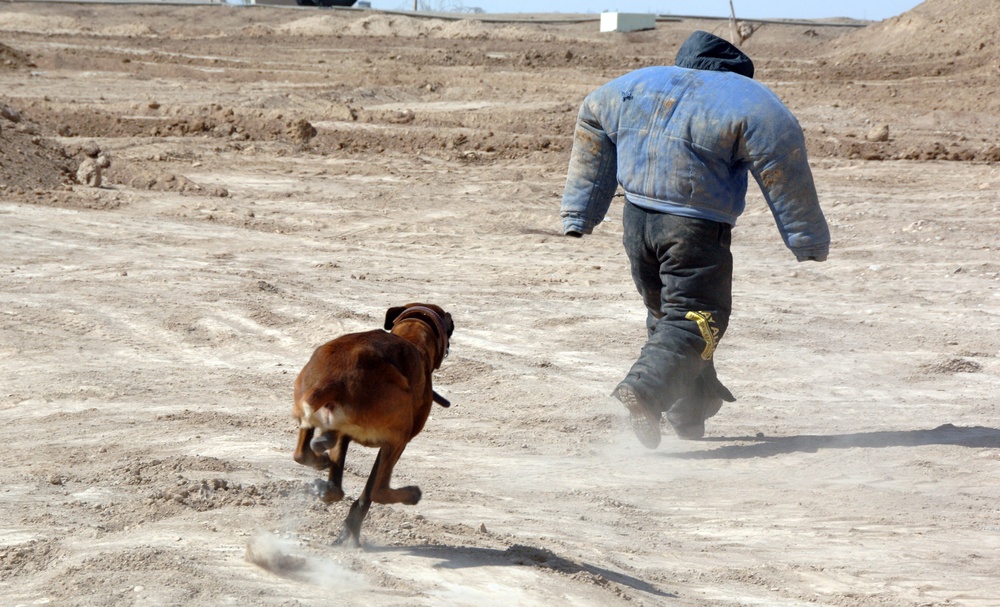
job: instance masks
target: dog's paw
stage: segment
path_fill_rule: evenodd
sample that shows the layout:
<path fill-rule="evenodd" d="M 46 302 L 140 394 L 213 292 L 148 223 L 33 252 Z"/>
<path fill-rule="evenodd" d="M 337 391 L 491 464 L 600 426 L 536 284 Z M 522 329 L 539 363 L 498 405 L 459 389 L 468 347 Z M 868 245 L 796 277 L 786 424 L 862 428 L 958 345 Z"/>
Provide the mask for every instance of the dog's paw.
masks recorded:
<path fill-rule="evenodd" d="M 400 503 L 407 505 L 416 505 L 420 500 L 422 496 L 422 492 L 420 488 L 416 486 L 407 486 L 398 490 L 404 498 L 400 500 Z"/>
<path fill-rule="evenodd" d="M 326 503 L 332 503 L 341 501 L 344 497 L 345 493 L 342 488 L 334 486 L 328 486 L 325 492 L 321 495 L 320 499 Z"/>
<path fill-rule="evenodd" d="M 330 468 L 332 464 L 331 459 L 325 454 L 319 456 L 314 456 L 309 465 L 313 468 L 318 471 L 324 471 Z"/>
<path fill-rule="evenodd" d="M 357 530 L 349 529 L 346 525 L 337 538 L 333 542 L 333 546 L 343 546 L 353 548 L 361 548 L 360 533 L 360 525 Z"/>
<path fill-rule="evenodd" d="M 343 489 L 334 485 L 327 481 L 320 479 L 315 479 L 312 484 L 310 493 L 314 496 L 319 497 L 323 502 L 330 503 L 341 501 L 345 495 Z"/>
<path fill-rule="evenodd" d="M 294 457 L 294 461 L 299 464 L 321 471 L 328 469 L 332 464 L 330 459 L 325 453 L 321 455 L 313 454 L 315 453 L 309 452 L 297 453 Z"/>
<path fill-rule="evenodd" d="M 375 503 L 384 504 L 389 504 L 400 503 L 406 505 L 414 505 L 418 503 L 422 495 L 420 488 L 416 486 L 407 486 L 402 488 L 390 489 L 374 489 L 371 495 L 371 501 Z"/>

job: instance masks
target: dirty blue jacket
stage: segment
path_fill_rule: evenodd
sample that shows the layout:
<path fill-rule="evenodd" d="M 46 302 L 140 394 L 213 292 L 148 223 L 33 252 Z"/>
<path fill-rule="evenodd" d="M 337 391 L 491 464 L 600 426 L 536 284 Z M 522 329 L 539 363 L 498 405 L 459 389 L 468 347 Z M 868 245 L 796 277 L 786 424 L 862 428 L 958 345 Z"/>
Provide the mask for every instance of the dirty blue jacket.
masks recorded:
<path fill-rule="evenodd" d="M 646 67 L 609 82 L 586 97 L 579 112 L 561 211 L 564 232 L 589 233 L 604 219 L 619 183 L 628 201 L 648 210 L 733 224 L 744 210 L 749 171 L 758 183 L 784 241 L 798 259 L 826 259 L 831 237 L 819 203 L 807 157 L 803 132 L 796 119 L 770 89 L 752 79 L 732 72 L 674 67 Z"/>

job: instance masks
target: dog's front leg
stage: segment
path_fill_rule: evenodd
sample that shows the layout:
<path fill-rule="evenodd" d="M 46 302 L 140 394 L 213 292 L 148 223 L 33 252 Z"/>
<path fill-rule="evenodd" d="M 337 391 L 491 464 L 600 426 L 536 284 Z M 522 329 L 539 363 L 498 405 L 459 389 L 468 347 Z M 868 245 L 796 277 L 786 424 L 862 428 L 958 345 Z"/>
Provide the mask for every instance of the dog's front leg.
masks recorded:
<path fill-rule="evenodd" d="M 385 449 L 381 448 L 379 452 L 365 486 L 360 496 L 351 506 L 340 535 L 334 543 L 339 544 L 351 540 L 352 546 L 360 547 L 360 529 L 372 503 L 371 497 Z"/>

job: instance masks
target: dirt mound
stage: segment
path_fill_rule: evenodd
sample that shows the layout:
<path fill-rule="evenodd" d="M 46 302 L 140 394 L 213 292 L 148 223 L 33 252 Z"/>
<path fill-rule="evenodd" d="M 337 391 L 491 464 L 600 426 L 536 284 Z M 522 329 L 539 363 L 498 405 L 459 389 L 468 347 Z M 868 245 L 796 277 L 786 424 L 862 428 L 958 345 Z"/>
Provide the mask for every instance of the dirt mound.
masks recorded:
<path fill-rule="evenodd" d="M 273 27 L 273 31 L 282 35 L 307 36 L 328 36 L 333 35 L 408 38 L 426 37 L 432 29 L 440 29 L 440 22 L 380 13 L 349 22 L 337 15 L 320 15 L 303 18 Z M 250 33 L 266 31 L 256 24 L 251 27 Z"/>
<path fill-rule="evenodd" d="M 871 111 L 906 105 L 891 113 L 900 116 L 930 116 L 931 121 L 943 123 L 935 131 L 948 132 L 951 113 L 975 114 L 979 120 L 989 121 L 1000 112 L 1000 98 L 993 93 L 1000 70 L 1000 42 L 994 34 L 1000 27 L 1000 13 L 995 0 L 929 0 L 902 15 L 868 26 L 831 41 L 819 61 L 825 72 L 824 78 L 841 82 L 845 97 L 855 107 L 870 104 Z M 941 154 L 939 150 L 929 154 L 905 154 L 906 158 L 967 158 L 969 153 Z M 988 146 L 973 150 L 976 159 L 988 160 L 996 154 Z M 940 141 L 941 145 L 948 146 L 952 142 Z"/>
<path fill-rule="evenodd" d="M 107 36 L 128 38 L 151 37 L 159 36 L 157 32 L 147 25 L 142 23 L 125 23 L 107 27 L 101 31 L 101 35 Z"/>
<path fill-rule="evenodd" d="M 557 40 L 557 35 L 538 31 L 537 28 L 528 28 L 513 26 L 495 26 L 476 20 L 471 19 L 467 20 L 459 20 L 445 23 L 433 36 L 448 39 L 483 40 L 487 39 L 500 40 L 515 40 L 533 42 L 553 42 Z"/>
<path fill-rule="evenodd" d="M 994 69 L 1000 54 L 1000 41 L 995 37 L 1000 25 L 1000 14 L 995 0 L 927 0 L 910 11 L 859 30 L 836 41 L 832 45 L 837 54 L 865 56 L 904 57 L 922 59 L 943 59 L 958 67 L 973 68 L 988 65 Z"/>
<path fill-rule="evenodd" d="M 0 102 L 0 193 L 18 197 L 28 194 L 65 189 L 74 184 L 87 184 L 78 173 L 78 169 L 87 157 L 97 157 L 100 152 L 92 143 L 86 142 L 65 146 L 41 135 L 42 127 L 23 119 L 19 110 Z M 228 193 L 225 188 L 214 186 L 202 186 L 182 175 L 168 172 L 151 172 L 127 162 L 116 162 L 103 171 L 105 182 L 143 190 L 198 193 L 216 197 L 226 197 Z M 296 125 L 301 132 L 306 126 Z M 88 185 L 100 186 L 99 181 Z"/>
<path fill-rule="evenodd" d="M 346 23 L 339 15 L 326 15 L 312 16 L 276 26 L 254 24 L 243 30 L 244 35 L 263 36 L 273 34 L 304 36 L 328 36 L 334 34 L 346 36 L 447 39 L 454 40 L 513 40 L 539 42 L 550 42 L 556 40 L 557 36 L 530 28 L 488 24 L 472 19 L 451 20 L 414 18 L 405 16 L 378 13 Z"/>
<path fill-rule="evenodd" d="M 426 37 L 432 30 L 440 28 L 440 22 L 436 20 L 426 21 L 420 19 L 382 14 L 376 14 L 350 24 L 343 32 L 348 35 L 371 36 L 387 36 L 403 38 Z"/>
<path fill-rule="evenodd" d="M 20 12 L 11 12 L 0 15 L 0 31 L 29 33 L 53 35 L 58 34 L 79 34 L 82 29 L 79 21 L 69 17 L 61 16 L 28 14 Z"/>
<path fill-rule="evenodd" d="M 34 66 L 27 54 L 23 53 L 1 43 L 0 44 L 0 70 L 14 70 Z"/>
<path fill-rule="evenodd" d="M 228 191 L 220 186 L 206 186 L 199 184 L 182 174 L 170 172 L 149 171 L 130 162 L 117 162 L 104 174 L 108 182 L 140 190 L 178 192 L 184 194 L 197 194 L 223 198 L 228 196 Z"/>
<path fill-rule="evenodd" d="M 69 155 L 60 145 L 37 134 L 36 126 L 22 120 L 20 113 L 14 108 L 0 103 L 0 193 L 7 193 L 15 195 L 37 190 L 52 190 L 73 182 L 76 167 Z"/>
<path fill-rule="evenodd" d="M 135 21 L 108 25 L 102 28 L 94 28 L 91 19 L 81 19 L 60 15 L 33 15 L 13 12 L 5 14 L 0 14 L 0 31 L 30 33 L 49 35 L 61 34 L 90 35 L 110 36 L 130 38 L 141 37 L 152 37 L 159 34 L 145 23 Z"/>

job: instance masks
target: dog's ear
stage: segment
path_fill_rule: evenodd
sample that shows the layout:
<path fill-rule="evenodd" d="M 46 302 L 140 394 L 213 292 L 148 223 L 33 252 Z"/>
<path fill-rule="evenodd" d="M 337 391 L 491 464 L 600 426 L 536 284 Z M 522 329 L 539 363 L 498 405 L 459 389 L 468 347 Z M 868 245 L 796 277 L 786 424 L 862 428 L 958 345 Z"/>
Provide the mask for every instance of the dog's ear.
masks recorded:
<path fill-rule="evenodd" d="M 454 330 L 454 323 L 452 317 L 450 313 L 444 312 L 444 323 L 446 327 L 447 334 L 450 339 Z"/>
<path fill-rule="evenodd" d="M 406 309 L 405 306 L 400 306 L 396 307 L 393 307 L 388 310 L 386 314 L 384 328 L 385 330 L 390 331 L 392 328 L 395 321 L 399 316 Z"/>

